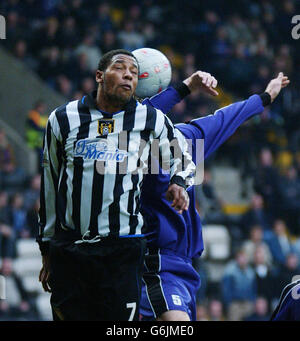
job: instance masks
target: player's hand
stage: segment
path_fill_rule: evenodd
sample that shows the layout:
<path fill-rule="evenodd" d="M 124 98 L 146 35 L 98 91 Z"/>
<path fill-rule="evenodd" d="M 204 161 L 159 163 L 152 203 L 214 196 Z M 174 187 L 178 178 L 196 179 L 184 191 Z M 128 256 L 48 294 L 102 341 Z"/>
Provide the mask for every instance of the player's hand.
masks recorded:
<path fill-rule="evenodd" d="M 212 96 L 218 96 L 218 92 L 214 89 L 217 87 L 218 81 L 209 73 L 201 71 L 198 71 L 194 73 L 189 77 L 183 81 L 188 87 L 191 92 L 198 89 Z"/>
<path fill-rule="evenodd" d="M 42 286 L 45 292 L 51 292 L 51 289 L 49 285 L 50 269 L 50 264 L 49 255 L 48 257 L 47 255 L 42 257 L 42 263 L 43 263 L 41 271 L 40 269 L 39 280 L 42 284 Z"/>
<path fill-rule="evenodd" d="M 171 184 L 173 185 L 170 185 L 166 193 L 166 197 L 168 201 L 172 201 L 172 202 L 171 206 L 181 214 L 183 213 L 183 211 L 188 209 L 189 205 L 189 197 L 186 190 L 182 187 L 176 184 Z"/>
<path fill-rule="evenodd" d="M 285 88 L 290 82 L 290 81 L 287 76 L 284 76 L 284 75 L 281 71 L 276 78 L 272 79 L 267 86 L 265 92 L 269 93 L 271 97 L 271 102 L 273 102 L 280 92 L 282 88 Z"/>

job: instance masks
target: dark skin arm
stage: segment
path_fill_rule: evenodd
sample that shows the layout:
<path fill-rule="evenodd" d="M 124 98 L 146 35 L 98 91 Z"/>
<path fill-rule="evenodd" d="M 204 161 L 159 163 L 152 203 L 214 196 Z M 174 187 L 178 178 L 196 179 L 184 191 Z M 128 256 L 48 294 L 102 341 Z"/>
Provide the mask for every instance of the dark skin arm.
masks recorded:
<path fill-rule="evenodd" d="M 46 255 L 42 256 L 42 269 L 40 270 L 39 279 L 45 292 L 47 292 L 51 293 L 51 289 L 49 285 L 50 269 L 49 265 L 50 265 L 49 255 Z"/>
<path fill-rule="evenodd" d="M 182 214 L 184 210 L 188 210 L 189 204 L 189 197 L 186 190 L 182 187 L 176 184 L 171 184 L 168 188 L 166 195 L 167 200 L 172 202 L 171 206 L 176 210 L 177 210 L 179 214 Z"/>

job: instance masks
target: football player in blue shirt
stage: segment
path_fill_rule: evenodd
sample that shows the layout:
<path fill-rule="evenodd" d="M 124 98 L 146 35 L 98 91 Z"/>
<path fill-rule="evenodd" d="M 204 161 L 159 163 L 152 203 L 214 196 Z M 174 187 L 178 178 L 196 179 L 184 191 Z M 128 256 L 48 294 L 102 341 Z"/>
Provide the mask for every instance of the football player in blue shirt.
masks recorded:
<path fill-rule="evenodd" d="M 196 320 L 196 293 L 200 285 L 199 275 L 192 265 L 193 259 L 200 257 L 203 250 L 202 228 L 200 218 L 195 206 L 195 195 L 194 186 L 188 189 L 190 204 L 188 210 L 183 210 L 182 214 L 177 213 L 165 196 L 169 181 L 169 175 L 160 170 L 160 175 L 147 174 L 144 180 L 141 201 L 141 211 L 146 221 L 145 232 L 148 238 L 148 251 L 145 261 L 145 272 L 143 276 L 143 282 L 141 306 L 140 312 L 142 320 L 179 321 L 185 321 Z M 280 72 L 278 77 L 270 81 L 264 93 L 260 95 L 252 95 L 246 100 L 235 103 L 218 110 L 212 115 L 193 120 L 186 124 L 177 124 L 176 128 L 188 139 L 192 141 L 192 155 L 194 163 L 204 162 L 197 155 L 196 145 L 199 140 L 204 139 L 204 160 L 233 134 L 240 125 L 253 116 L 262 113 L 265 106 L 273 102 L 283 88 L 289 84 L 289 79 Z M 215 89 L 217 85 L 216 79 L 208 73 L 198 71 L 188 78 L 178 87 L 169 87 L 158 95 L 144 101 L 167 114 L 175 104 L 179 102 L 188 94 L 199 88 L 214 96 L 218 94 Z"/>
<path fill-rule="evenodd" d="M 277 305 L 271 317 L 270 321 L 300 321 L 300 279 L 299 279 L 292 282 L 285 287 L 282 291 L 281 296 Z"/>

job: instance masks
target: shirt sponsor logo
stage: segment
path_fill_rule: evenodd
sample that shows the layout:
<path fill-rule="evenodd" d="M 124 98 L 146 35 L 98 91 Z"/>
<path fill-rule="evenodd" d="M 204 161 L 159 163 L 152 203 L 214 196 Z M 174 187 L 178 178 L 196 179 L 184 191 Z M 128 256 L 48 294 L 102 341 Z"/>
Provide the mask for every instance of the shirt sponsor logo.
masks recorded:
<path fill-rule="evenodd" d="M 84 139 L 77 141 L 75 148 L 74 157 L 81 157 L 84 159 L 94 160 L 101 161 L 108 161 L 123 162 L 128 155 L 127 151 L 120 150 L 117 148 L 109 148 L 107 142 L 102 140 L 96 139 L 93 140 L 89 139 Z"/>

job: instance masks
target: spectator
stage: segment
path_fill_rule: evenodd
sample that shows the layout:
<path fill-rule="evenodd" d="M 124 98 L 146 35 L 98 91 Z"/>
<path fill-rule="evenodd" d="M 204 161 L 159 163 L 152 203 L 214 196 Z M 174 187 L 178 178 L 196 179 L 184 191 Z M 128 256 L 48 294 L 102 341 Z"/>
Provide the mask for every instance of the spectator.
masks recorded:
<path fill-rule="evenodd" d="M 169 114 L 169 117 L 173 123 L 174 124 L 179 123 L 183 121 L 187 112 L 186 107 L 186 103 L 185 101 L 181 101 L 174 106 L 172 110 L 172 113 Z"/>
<path fill-rule="evenodd" d="M 37 68 L 37 61 L 33 58 L 32 58 L 28 52 L 28 45 L 25 39 L 19 39 L 16 43 L 14 47 L 14 55 L 18 60 L 22 62 L 30 68 L 34 70 L 38 69 Z"/>
<path fill-rule="evenodd" d="M 126 21 L 122 30 L 119 32 L 118 37 L 119 43 L 120 41 L 121 48 L 132 51 L 133 50 L 144 47 L 145 45 L 145 41 L 143 35 L 136 31 L 135 25 L 133 21 Z"/>
<path fill-rule="evenodd" d="M 300 182 L 298 177 L 297 172 L 295 167 L 291 167 L 287 170 L 287 174 L 284 177 L 280 184 L 282 203 L 282 213 L 284 218 L 291 233 L 296 236 L 300 236 Z"/>
<path fill-rule="evenodd" d="M 68 80 L 73 89 L 79 88 L 81 83 L 83 79 L 91 77 L 94 79 L 93 75 L 92 74 L 89 69 L 88 60 L 87 54 L 81 53 L 79 54 L 78 54 L 75 60 L 71 60 L 67 67 L 67 72 L 62 76 L 69 79 Z M 69 96 L 68 93 L 64 92 L 64 96 Z M 71 80 L 73 81 L 71 85 Z"/>
<path fill-rule="evenodd" d="M 227 64 L 229 62 L 232 51 L 232 47 L 229 41 L 228 36 L 228 32 L 226 28 L 222 25 L 217 28 L 216 35 L 216 40 L 215 38 L 212 44 L 212 53 L 214 69 L 216 73 L 221 73 L 222 77 L 222 79 L 226 77 L 224 72 Z"/>
<path fill-rule="evenodd" d="M 38 216 L 40 205 L 40 201 L 38 197 L 34 203 L 34 204 L 31 208 L 27 210 L 27 214 L 26 218 L 28 226 L 29 236 L 31 238 L 36 238 L 38 234 L 39 229 Z"/>
<path fill-rule="evenodd" d="M 30 178 L 30 185 L 28 186 L 24 192 L 24 208 L 27 210 L 31 208 L 35 205 L 36 200 L 39 199 L 40 193 L 41 180 L 41 176 L 40 174 L 36 174 Z"/>
<path fill-rule="evenodd" d="M 196 302 L 199 303 L 203 302 L 205 299 L 207 294 L 208 276 L 208 270 L 204 261 L 200 258 L 196 258 L 193 262 L 193 266 L 198 273 L 200 277 L 201 281 L 201 284 L 196 294 Z"/>
<path fill-rule="evenodd" d="M 270 305 L 277 294 L 276 290 L 277 290 L 275 277 L 276 275 L 276 268 L 272 265 L 268 264 L 266 260 L 266 256 L 264 248 L 260 245 L 255 248 L 254 253 L 253 260 L 254 258 L 253 264 L 253 268 L 256 276 L 257 294 L 258 296 L 266 298 L 266 299 Z"/>
<path fill-rule="evenodd" d="M 40 55 L 48 48 L 50 48 L 54 46 L 58 46 L 59 40 L 59 23 L 58 19 L 54 16 L 48 18 L 43 26 L 35 32 L 35 36 L 33 40 L 32 48 L 34 53 Z"/>
<path fill-rule="evenodd" d="M 82 81 L 80 89 L 81 90 L 83 94 L 88 94 L 92 92 L 95 88 L 95 80 L 91 77 L 86 77 L 88 78 L 84 78 Z"/>
<path fill-rule="evenodd" d="M 4 170 L 6 164 L 9 163 L 14 163 L 15 161 L 15 154 L 13 149 L 11 145 L 8 140 L 4 130 L 0 128 L 0 173 Z M 1 179 L 1 175 L 0 174 L 0 179 Z M 0 181 L 0 185 L 1 187 L 1 183 Z"/>
<path fill-rule="evenodd" d="M 148 0 L 144 2 L 145 11 L 144 13 L 146 20 L 152 22 L 157 25 L 162 24 L 164 20 L 163 11 L 164 11 L 162 7 L 158 5 L 159 4 L 152 0 Z"/>
<path fill-rule="evenodd" d="M 63 72 L 64 68 L 64 64 L 61 59 L 61 52 L 57 46 L 51 46 L 45 50 L 40 58 L 39 62 L 38 71 L 39 76 L 50 86 L 48 87 L 54 88 L 55 86 L 56 77 L 57 77 Z"/>
<path fill-rule="evenodd" d="M 262 196 L 266 205 L 266 212 L 270 215 L 271 219 L 277 218 L 280 211 L 281 204 L 279 184 L 280 184 L 280 178 L 277 170 L 273 164 L 273 158 L 271 150 L 267 148 L 263 148 L 261 152 L 258 166 L 256 172 L 254 176 L 254 188 L 256 192 Z"/>
<path fill-rule="evenodd" d="M 222 283 L 222 288 L 223 298 L 227 312 L 228 319 L 231 321 L 238 321 L 242 319 L 253 312 L 254 303 L 256 296 L 256 284 L 255 273 L 248 263 L 247 256 L 243 250 L 238 250 L 235 257 L 235 261 L 229 262 L 225 268 Z"/>
<path fill-rule="evenodd" d="M 237 44 L 242 41 L 247 44 L 251 43 L 253 39 L 249 27 L 245 22 L 240 15 L 236 14 L 234 14 L 229 18 L 228 23 L 226 29 L 228 33 L 228 37 L 231 42 L 232 43 L 236 45 Z"/>
<path fill-rule="evenodd" d="M 105 32 L 112 29 L 113 27 L 113 23 L 111 15 L 111 8 L 108 2 L 103 2 L 98 6 L 96 16 L 96 20 L 95 18 L 96 23 L 100 26 L 101 32 Z"/>
<path fill-rule="evenodd" d="M 196 308 L 197 312 L 196 310 L 196 317 L 197 321 L 208 321 L 208 315 L 207 310 L 204 304 L 198 304 Z"/>
<path fill-rule="evenodd" d="M 244 237 L 247 238 L 250 232 L 250 227 L 256 225 L 258 225 L 262 227 L 264 231 L 272 229 L 271 228 L 271 222 L 264 209 L 264 204 L 262 196 L 256 193 L 254 193 L 251 198 L 251 202 L 250 209 L 242 216 L 241 221 L 241 225 Z"/>
<path fill-rule="evenodd" d="M 6 44 L 9 48 L 13 49 L 13 43 L 24 34 L 23 28 L 21 22 L 20 16 L 17 10 L 15 8 L 13 9 L 9 9 L 7 10 L 6 21 L 6 40 L 4 40 Z"/>
<path fill-rule="evenodd" d="M 112 50 L 119 48 L 119 46 L 115 33 L 111 30 L 107 30 L 109 31 L 104 32 L 103 37 L 100 43 L 101 49 L 103 53 L 104 54 L 109 51 Z"/>
<path fill-rule="evenodd" d="M 297 255 L 300 260 L 300 237 L 296 239 L 295 239 L 292 245 L 292 247 L 294 251 Z"/>
<path fill-rule="evenodd" d="M 155 27 L 152 23 L 148 22 L 146 22 L 142 27 L 142 33 L 145 39 L 145 46 L 159 46 L 161 41 L 161 40 L 155 29 Z"/>
<path fill-rule="evenodd" d="M 8 202 L 8 194 L 2 190 L 0 193 L 0 257 L 2 257 L 2 262 L 6 259 L 12 259 L 15 255 L 15 237 L 13 229 L 10 223 L 9 209 Z"/>
<path fill-rule="evenodd" d="M 215 189 L 212 180 L 211 170 L 206 169 L 204 172 L 203 183 L 199 186 L 196 187 L 196 193 L 198 208 L 200 214 L 202 219 L 205 224 L 215 223 L 219 223 L 223 224 L 226 218 L 222 212 L 222 202 L 215 193 Z"/>
<path fill-rule="evenodd" d="M 270 320 L 270 316 L 268 307 L 268 303 L 266 299 L 263 297 L 258 297 L 255 302 L 255 308 L 254 313 L 244 318 L 244 321 L 268 321 Z"/>
<path fill-rule="evenodd" d="M 248 259 L 248 261 L 252 266 L 254 262 L 255 249 L 256 250 L 260 246 L 261 250 L 264 254 L 264 258 L 267 265 L 270 266 L 272 263 L 272 255 L 270 251 L 269 247 L 263 240 L 263 231 L 260 225 L 255 225 L 251 228 L 250 233 L 249 240 L 244 241 L 242 247 Z"/>
<path fill-rule="evenodd" d="M 79 44 L 80 40 L 80 36 L 78 30 L 74 17 L 70 16 L 68 16 L 68 17 L 64 19 L 60 28 L 59 27 L 58 43 L 59 47 L 65 49 L 72 49 Z"/>
<path fill-rule="evenodd" d="M 9 211 L 11 223 L 14 233 L 14 234 L 17 239 L 20 238 L 25 238 L 29 237 L 29 233 L 28 229 L 26 216 L 27 216 L 26 210 L 24 208 L 24 198 L 22 194 L 17 192 L 11 197 L 11 201 Z"/>
<path fill-rule="evenodd" d="M 223 305 L 221 301 L 216 299 L 211 299 L 208 305 L 208 320 L 211 321 L 224 321 L 225 319 L 225 317 L 223 311 Z"/>
<path fill-rule="evenodd" d="M 91 21 L 91 17 L 85 9 L 83 5 L 83 0 L 70 0 L 67 6 L 57 6 L 56 4 L 56 9 L 58 9 L 61 11 L 60 15 L 61 17 L 70 16 L 75 20 L 77 28 L 81 28 L 79 33 L 86 27 L 86 23 Z"/>
<path fill-rule="evenodd" d="M 36 102 L 32 110 L 29 111 L 27 118 L 26 138 L 28 147 L 36 151 L 38 163 L 37 167 L 37 171 L 41 170 L 42 161 L 43 145 L 43 141 L 45 130 L 46 124 L 48 117 L 45 113 L 46 109 L 46 105 L 45 102 L 40 100 Z"/>
<path fill-rule="evenodd" d="M 96 46 L 95 38 L 93 35 L 87 34 L 84 38 L 81 44 L 76 48 L 75 52 L 78 56 L 82 54 L 86 55 L 87 61 L 87 66 L 89 71 L 91 72 L 95 72 L 95 66 L 97 66 L 100 59 L 102 55 L 100 48 Z"/>
<path fill-rule="evenodd" d="M 235 45 L 233 54 L 229 62 L 227 71 L 226 76 L 231 78 L 231 82 L 230 87 L 231 90 L 236 92 L 239 96 L 244 97 L 248 90 L 249 83 L 254 74 L 253 64 L 249 62 L 249 57 L 246 45 L 244 43 L 239 43 Z"/>
<path fill-rule="evenodd" d="M 272 256 L 274 260 L 277 264 L 285 264 L 286 257 L 289 253 L 293 252 L 293 245 L 288 234 L 287 228 L 285 222 L 279 219 L 274 222 L 273 227 L 273 233 L 267 235 L 264 239 L 269 246 Z"/>
<path fill-rule="evenodd" d="M 256 85 L 256 89 L 257 93 L 259 93 L 263 92 L 264 88 L 271 76 L 270 72 L 270 68 L 269 66 L 265 64 L 259 63 L 257 67 L 257 73 L 258 73 L 256 81 L 255 79 Z"/>
<path fill-rule="evenodd" d="M 59 91 L 65 97 L 69 99 L 72 97 L 73 89 L 72 83 L 71 82 L 69 78 L 64 75 L 61 75 L 57 77 L 56 82 L 56 86 Z"/>
<path fill-rule="evenodd" d="M 25 289 L 23 281 L 15 272 L 13 269 L 13 264 L 11 259 L 3 259 L 2 266 L 1 264 L 0 274 L 5 277 L 6 282 L 11 282 L 9 289 L 14 295 L 13 296 L 17 295 L 18 297 L 9 297 L 5 300 L 0 300 L 0 320 L 4 321 L 11 320 L 40 320 L 40 317 L 36 307 L 35 301 L 30 297 L 29 292 Z"/>
<path fill-rule="evenodd" d="M 0 175 L 1 177 L 0 185 L 2 186 L 2 190 L 3 190 L 7 191 L 9 195 L 12 194 L 17 191 L 21 191 L 22 192 L 25 188 L 27 179 L 27 175 L 25 171 L 20 167 L 17 167 L 13 161 L 11 161 L 4 164 L 3 169 L 3 170 Z"/>

